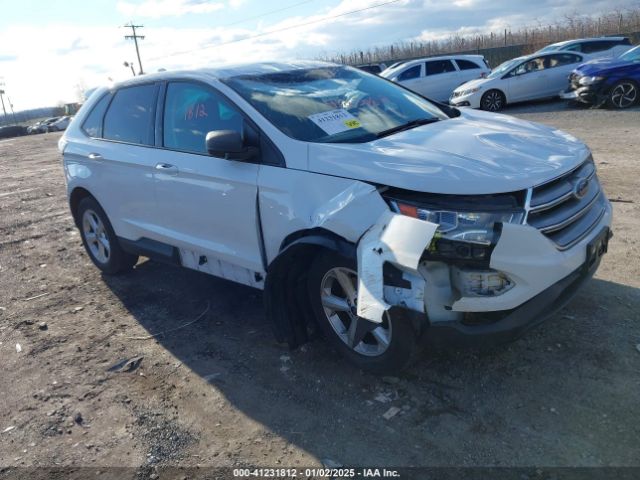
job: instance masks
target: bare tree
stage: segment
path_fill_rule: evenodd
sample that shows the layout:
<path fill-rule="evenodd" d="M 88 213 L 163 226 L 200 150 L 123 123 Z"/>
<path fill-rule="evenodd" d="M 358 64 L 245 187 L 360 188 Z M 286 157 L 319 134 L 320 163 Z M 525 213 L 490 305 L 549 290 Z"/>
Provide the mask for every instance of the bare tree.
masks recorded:
<path fill-rule="evenodd" d="M 560 21 L 544 26 L 539 19 L 535 19 L 533 25 L 524 26 L 514 30 L 508 27 L 503 32 L 474 32 L 467 34 L 455 33 L 446 38 L 438 40 L 418 40 L 402 41 L 386 46 L 377 46 L 365 51 L 354 51 L 347 53 L 325 54 L 319 58 L 339 63 L 355 65 L 365 63 L 390 62 L 434 55 L 454 53 L 481 53 L 494 65 L 512 57 L 533 52 L 551 43 L 576 38 L 610 35 L 628 35 L 634 43 L 640 43 L 640 5 L 622 10 L 618 9 L 595 16 L 585 15 L 575 12 L 565 15 Z"/>

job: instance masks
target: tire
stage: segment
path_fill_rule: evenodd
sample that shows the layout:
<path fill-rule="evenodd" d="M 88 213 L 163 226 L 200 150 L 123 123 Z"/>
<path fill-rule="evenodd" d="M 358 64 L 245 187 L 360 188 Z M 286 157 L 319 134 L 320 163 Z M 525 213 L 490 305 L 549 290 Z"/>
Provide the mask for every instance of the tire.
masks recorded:
<path fill-rule="evenodd" d="M 480 107 L 482 110 L 496 112 L 502 110 L 506 104 L 506 99 L 504 94 L 500 91 L 496 89 L 492 89 L 484 93 L 481 99 L 480 103 Z"/>
<path fill-rule="evenodd" d="M 391 316 L 387 311 L 381 325 L 359 318 L 367 332 L 353 349 L 349 344 L 350 327 L 359 319 L 355 314 L 355 302 L 345 300 L 350 297 L 355 299 L 357 288 L 357 267 L 355 261 L 328 251 L 320 254 L 314 259 L 308 276 L 308 289 L 311 306 L 319 327 L 331 345 L 345 357 L 362 370 L 376 374 L 396 374 L 409 365 L 418 351 L 418 338 L 410 321 L 400 315 Z M 347 281 L 351 282 L 351 295 L 347 295 L 342 286 Z"/>
<path fill-rule="evenodd" d="M 612 87 L 607 98 L 607 103 L 609 107 L 616 109 L 623 109 L 631 107 L 637 104 L 640 100 L 640 88 L 638 84 L 631 80 L 621 80 Z"/>
<path fill-rule="evenodd" d="M 78 222 L 83 245 L 93 263 L 103 272 L 111 275 L 130 271 L 138 260 L 138 256 L 127 253 L 122 249 L 106 214 L 97 201 L 91 197 L 85 197 L 79 204 L 75 213 Z"/>

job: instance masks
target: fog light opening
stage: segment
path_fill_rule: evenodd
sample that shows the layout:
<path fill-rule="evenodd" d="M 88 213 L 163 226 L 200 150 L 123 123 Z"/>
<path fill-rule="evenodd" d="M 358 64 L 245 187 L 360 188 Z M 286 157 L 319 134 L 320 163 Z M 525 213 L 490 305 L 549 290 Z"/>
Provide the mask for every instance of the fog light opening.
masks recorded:
<path fill-rule="evenodd" d="M 501 295 L 505 293 L 516 285 L 505 273 L 494 270 L 480 270 L 468 268 L 460 268 L 454 267 L 452 270 L 452 283 L 460 292 L 462 296 L 481 297 L 488 297 Z"/>

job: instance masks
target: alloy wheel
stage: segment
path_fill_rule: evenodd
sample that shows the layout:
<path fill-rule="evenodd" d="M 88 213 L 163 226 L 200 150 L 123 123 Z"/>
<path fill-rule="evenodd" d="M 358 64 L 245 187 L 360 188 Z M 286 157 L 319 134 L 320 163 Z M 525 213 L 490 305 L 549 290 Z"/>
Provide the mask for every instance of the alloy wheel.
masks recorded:
<path fill-rule="evenodd" d="M 503 98 L 500 92 L 494 90 L 486 93 L 483 98 L 483 109 L 490 111 L 496 111 L 500 110 L 503 106 Z"/>
<path fill-rule="evenodd" d="M 88 209 L 83 213 L 82 223 L 83 235 L 91 253 L 98 262 L 104 264 L 108 263 L 111 252 L 110 244 L 104 224 L 95 211 Z"/>
<path fill-rule="evenodd" d="M 638 97 L 638 92 L 636 86 L 631 83 L 626 82 L 618 84 L 612 91 L 610 97 L 613 105 L 618 108 L 625 108 L 629 107 L 635 103 Z"/>
<path fill-rule="evenodd" d="M 357 316 L 357 273 L 349 268 L 341 267 L 336 267 L 329 270 L 322 279 L 320 292 L 323 309 L 327 320 L 338 337 L 348 346 L 361 355 L 370 356 L 378 356 L 383 354 L 388 348 L 391 340 L 392 328 L 389 316 L 386 312 L 382 322 L 378 325 L 372 323 Z M 358 324 L 362 325 L 362 321 L 367 323 L 366 332 L 358 328 Z"/>

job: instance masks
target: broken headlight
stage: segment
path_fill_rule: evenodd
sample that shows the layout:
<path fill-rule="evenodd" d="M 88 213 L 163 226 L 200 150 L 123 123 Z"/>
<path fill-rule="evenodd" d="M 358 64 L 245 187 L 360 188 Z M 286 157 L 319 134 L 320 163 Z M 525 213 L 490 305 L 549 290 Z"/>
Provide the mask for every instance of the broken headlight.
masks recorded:
<path fill-rule="evenodd" d="M 605 78 L 601 76 L 584 76 L 579 79 L 579 84 L 584 86 L 591 85 L 598 83 L 604 80 Z"/>
<path fill-rule="evenodd" d="M 498 237 L 500 229 L 502 223 L 521 223 L 524 217 L 524 211 L 502 212 L 498 211 L 494 212 L 454 211 L 413 205 L 395 200 L 391 200 L 390 203 L 393 210 L 399 213 L 416 218 L 438 224 L 438 228 L 427 251 L 428 256 L 434 259 L 441 257 L 449 259 L 468 260 L 481 262 L 487 262 Z"/>

